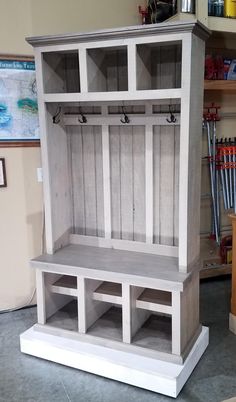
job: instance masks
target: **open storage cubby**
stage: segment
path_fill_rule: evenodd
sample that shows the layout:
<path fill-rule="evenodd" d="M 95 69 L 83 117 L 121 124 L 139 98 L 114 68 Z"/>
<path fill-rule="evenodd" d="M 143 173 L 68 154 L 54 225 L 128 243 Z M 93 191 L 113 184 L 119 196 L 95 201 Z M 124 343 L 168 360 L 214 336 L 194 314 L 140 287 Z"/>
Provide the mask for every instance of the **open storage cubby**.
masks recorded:
<path fill-rule="evenodd" d="M 36 270 L 38 322 L 33 329 L 22 335 L 22 350 L 48 359 L 43 347 L 38 354 L 33 349 L 35 339 L 40 339 L 48 351 L 58 351 L 56 361 L 74 367 L 169 395 L 176 396 L 208 345 L 208 330 L 201 327 L 199 320 L 199 238 L 203 75 L 205 42 L 209 32 L 196 22 L 177 24 L 161 24 L 119 29 L 94 33 L 51 37 L 28 39 L 37 49 L 37 83 L 41 92 L 40 113 L 46 225 L 46 253 L 30 262 Z M 81 75 L 81 93 L 78 79 L 72 82 Z"/>
<path fill-rule="evenodd" d="M 168 44 L 166 43 L 146 43 L 137 45 L 137 89 L 141 90 L 162 89 L 179 88 L 181 87 L 181 69 L 182 47 L 181 43 Z"/>
<path fill-rule="evenodd" d="M 128 91 L 128 71 L 127 50 L 127 46 L 122 46 L 118 47 L 110 47 L 90 49 L 87 50 L 88 92 L 96 92 L 100 91 L 104 92 L 109 91 Z"/>
<path fill-rule="evenodd" d="M 44 273 L 45 291 L 45 295 L 48 301 L 45 306 L 46 322 L 49 325 L 53 327 L 60 328 L 71 331 L 78 331 L 78 296 L 77 279 L 75 276 L 63 275 L 48 272 Z"/>
<path fill-rule="evenodd" d="M 79 62 L 78 49 L 73 51 L 47 52 L 42 53 L 43 73 L 43 85 L 45 93 L 73 93 L 80 92 Z"/>
<path fill-rule="evenodd" d="M 163 316 L 164 315 L 151 314 L 149 317 L 142 325 L 136 333 L 132 340 L 132 344 L 139 347 L 146 348 L 150 350 L 160 351 L 166 353 L 171 353 L 172 349 L 172 338 L 171 317 Z"/>

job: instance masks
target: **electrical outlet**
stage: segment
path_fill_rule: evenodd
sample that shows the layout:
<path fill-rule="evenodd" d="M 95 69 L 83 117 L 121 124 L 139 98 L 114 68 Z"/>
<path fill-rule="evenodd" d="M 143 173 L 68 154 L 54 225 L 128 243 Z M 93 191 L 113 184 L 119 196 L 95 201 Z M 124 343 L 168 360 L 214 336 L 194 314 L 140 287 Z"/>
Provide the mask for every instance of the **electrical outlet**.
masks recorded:
<path fill-rule="evenodd" d="M 37 168 L 37 181 L 39 182 L 43 182 L 43 173 L 42 168 Z"/>

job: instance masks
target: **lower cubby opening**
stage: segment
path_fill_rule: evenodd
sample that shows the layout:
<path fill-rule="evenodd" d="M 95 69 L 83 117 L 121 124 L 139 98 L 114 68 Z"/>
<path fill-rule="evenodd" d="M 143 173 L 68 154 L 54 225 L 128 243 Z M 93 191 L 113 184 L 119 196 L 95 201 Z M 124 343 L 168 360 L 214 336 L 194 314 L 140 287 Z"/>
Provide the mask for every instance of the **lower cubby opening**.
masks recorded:
<path fill-rule="evenodd" d="M 88 329 L 87 334 L 115 341 L 122 341 L 122 308 L 117 306 L 110 306 L 112 307 L 108 310 Z"/>
<path fill-rule="evenodd" d="M 60 308 L 46 320 L 46 324 L 61 329 L 78 332 L 78 303 L 76 298 L 66 296 L 68 297 L 68 303 L 64 305 L 64 306 Z"/>
<path fill-rule="evenodd" d="M 172 328 L 171 317 L 162 315 L 155 314 L 151 314 L 149 318 L 145 321 L 141 328 L 136 333 L 132 340 L 132 344 L 138 346 L 154 350 L 161 352 L 170 353 L 172 352 Z"/>

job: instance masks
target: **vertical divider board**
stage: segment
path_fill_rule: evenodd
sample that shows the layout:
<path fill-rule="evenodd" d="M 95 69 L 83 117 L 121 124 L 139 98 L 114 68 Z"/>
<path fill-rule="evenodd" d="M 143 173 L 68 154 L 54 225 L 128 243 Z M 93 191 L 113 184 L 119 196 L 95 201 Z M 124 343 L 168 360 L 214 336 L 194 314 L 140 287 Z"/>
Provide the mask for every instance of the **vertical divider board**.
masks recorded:
<path fill-rule="evenodd" d="M 87 56 L 86 49 L 82 48 L 80 48 L 78 52 L 79 52 L 79 63 L 80 69 L 79 67 L 80 73 L 80 85 L 81 93 L 85 93 L 88 92 L 88 77 L 87 60 Z"/>
<path fill-rule="evenodd" d="M 182 86 L 181 109 L 180 153 L 179 188 L 179 222 L 181 222 L 179 229 L 179 271 L 184 272 L 191 271 L 199 258 L 200 246 L 200 211 L 198 207 L 200 203 L 201 160 L 201 143 L 202 121 L 198 118 L 202 115 L 203 105 L 204 59 L 204 42 L 193 34 L 189 33 L 184 35 L 183 41 L 182 62 Z"/>
<path fill-rule="evenodd" d="M 43 100 L 43 96 L 44 90 L 43 85 L 42 58 L 42 54 L 36 48 L 35 51 L 36 75 L 37 82 L 38 94 L 39 118 L 41 142 L 41 152 L 43 171 L 43 184 L 44 194 L 45 216 L 45 221 L 48 224 L 45 227 L 46 249 L 47 253 L 52 254 L 54 250 L 52 220 L 52 212 L 51 189 L 50 183 L 49 162 L 49 152 L 50 152 L 48 144 L 47 127 L 46 106 Z"/>

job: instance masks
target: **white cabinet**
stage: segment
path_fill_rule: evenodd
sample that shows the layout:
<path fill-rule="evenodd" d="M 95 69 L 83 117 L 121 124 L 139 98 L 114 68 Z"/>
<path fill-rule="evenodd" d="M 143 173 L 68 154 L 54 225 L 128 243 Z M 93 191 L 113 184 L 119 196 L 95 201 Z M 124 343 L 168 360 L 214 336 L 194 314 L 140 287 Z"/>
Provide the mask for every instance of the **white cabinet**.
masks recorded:
<path fill-rule="evenodd" d="M 199 324 L 199 240 L 201 141 L 204 51 L 208 30 L 195 22 L 127 28 L 84 34 L 35 38 L 27 39 L 35 48 L 41 131 L 46 225 L 46 253 L 31 262 L 37 273 L 38 321 L 33 331 L 20 337 L 23 352 L 44 357 L 51 341 L 78 342 L 73 344 L 77 349 L 72 360 L 63 360 L 68 351 L 65 343 L 63 358 L 50 359 L 138 386 L 176 396 L 207 346 L 207 331 Z M 100 371 L 91 364 L 84 366 L 80 354 L 81 341 L 92 358 L 101 360 Z M 39 354 L 35 353 L 28 338 L 33 337 L 44 337 L 44 347 Z M 109 355 L 116 370 L 112 375 L 105 370 L 104 353 Z M 138 363 L 144 379 L 132 374 Z M 125 354 L 123 366 L 117 352 Z M 166 385 L 167 372 L 171 379 L 169 389 Z M 151 374 L 154 358 L 157 370 Z M 165 371 L 165 381 L 160 384 Z M 180 380 L 180 371 L 184 380 Z"/>

